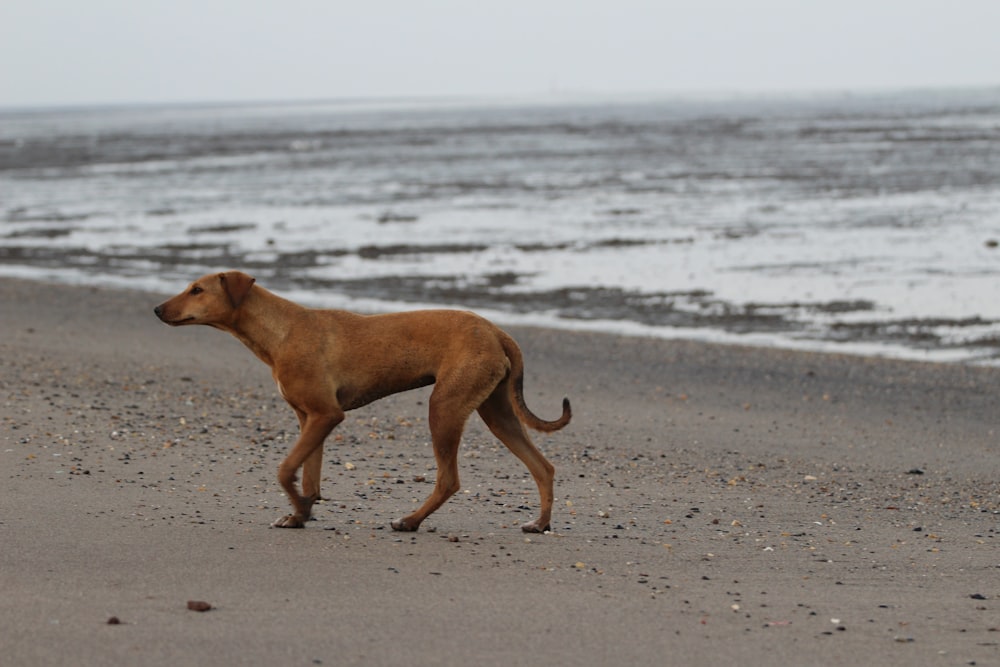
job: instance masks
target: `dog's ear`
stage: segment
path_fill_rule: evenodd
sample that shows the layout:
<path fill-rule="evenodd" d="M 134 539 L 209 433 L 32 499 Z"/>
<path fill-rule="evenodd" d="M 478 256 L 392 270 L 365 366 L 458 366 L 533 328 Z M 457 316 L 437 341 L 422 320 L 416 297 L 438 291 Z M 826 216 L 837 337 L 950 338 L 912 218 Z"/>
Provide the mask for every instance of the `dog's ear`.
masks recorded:
<path fill-rule="evenodd" d="M 231 271 L 219 274 L 220 281 L 234 308 L 238 308 L 246 297 L 255 281 L 255 278 L 239 271 Z"/>

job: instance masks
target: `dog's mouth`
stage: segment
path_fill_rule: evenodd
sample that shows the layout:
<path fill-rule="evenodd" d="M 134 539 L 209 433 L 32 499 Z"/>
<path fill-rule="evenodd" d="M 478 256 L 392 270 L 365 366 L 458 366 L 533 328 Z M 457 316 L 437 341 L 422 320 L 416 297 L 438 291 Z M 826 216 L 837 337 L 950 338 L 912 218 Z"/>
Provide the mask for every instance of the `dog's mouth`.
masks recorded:
<path fill-rule="evenodd" d="M 182 318 L 169 319 L 169 314 L 167 311 L 166 304 L 163 304 L 154 308 L 154 314 L 163 322 L 171 326 L 178 326 L 190 323 L 194 323 L 195 317 L 193 316 L 181 317 Z"/>
<path fill-rule="evenodd" d="M 186 324 L 193 323 L 195 319 L 193 316 L 177 319 L 167 319 L 157 312 L 157 315 L 161 321 L 168 325 L 173 326 L 178 326 Z"/>

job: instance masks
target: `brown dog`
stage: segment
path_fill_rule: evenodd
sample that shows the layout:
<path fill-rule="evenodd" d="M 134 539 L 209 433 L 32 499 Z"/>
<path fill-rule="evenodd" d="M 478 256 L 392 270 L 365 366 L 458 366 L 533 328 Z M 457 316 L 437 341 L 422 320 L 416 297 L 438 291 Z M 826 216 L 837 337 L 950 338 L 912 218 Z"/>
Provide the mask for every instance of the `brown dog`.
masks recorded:
<path fill-rule="evenodd" d="M 460 488 L 456 456 L 465 423 L 473 410 L 477 410 L 488 427 L 528 468 L 538 486 L 541 506 L 539 517 L 521 527 L 526 532 L 548 531 L 553 503 L 554 468 L 530 441 L 523 425 L 545 432 L 558 431 L 571 421 L 569 400 L 564 398 L 561 418 L 554 421 L 542 421 L 527 408 L 522 394 L 523 366 L 521 351 L 511 337 L 489 321 L 466 311 L 434 310 L 367 316 L 336 310 L 307 309 L 261 288 L 250 275 L 234 271 L 204 276 L 153 310 L 162 321 L 171 325 L 205 324 L 233 334 L 270 367 L 280 393 L 295 411 L 300 424 L 300 436 L 280 466 L 278 476 L 295 512 L 272 523 L 272 527 L 301 528 L 310 517 L 312 505 L 319 497 L 324 439 L 344 418 L 346 412 L 391 394 L 435 383 L 429 406 L 429 423 L 438 470 L 435 488 L 420 509 L 390 524 L 394 530 L 413 531 Z M 302 495 L 296 488 L 297 470 L 303 468 Z"/>

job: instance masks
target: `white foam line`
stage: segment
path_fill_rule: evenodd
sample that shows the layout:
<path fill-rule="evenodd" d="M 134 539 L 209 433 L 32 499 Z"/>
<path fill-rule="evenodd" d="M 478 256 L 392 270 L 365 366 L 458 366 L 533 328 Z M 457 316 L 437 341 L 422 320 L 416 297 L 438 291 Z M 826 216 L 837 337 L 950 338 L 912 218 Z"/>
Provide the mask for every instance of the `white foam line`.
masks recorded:
<path fill-rule="evenodd" d="M 899 345 L 878 343 L 836 342 L 759 333 L 737 334 L 706 328 L 680 327 L 657 327 L 629 321 L 600 319 L 588 320 L 567 319 L 551 312 L 513 313 L 491 309 L 476 309 L 477 313 L 504 326 L 524 326 L 670 340 L 687 340 L 717 344 L 792 350 L 940 363 L 960 363 L 1000 367 L 1000 360 L 969 348 L 934 350 L 922 350 Z M 74 285 L 87 285 L 141 291 L 165 295 L 174 293 L 183 287 L 183 281 L 151 276 L 130 276 L 87 273 L 73 268 L 45 269 L 12 265 L 0 266 L 0 276 L 4 277 Z M 280 290 L 282 296 L 312 307 L 345 309 L 370 314 L 386 312 L 442 308 L 466 309 L 442 304 L 355 298 L 343 295 L 318 294 L 307 290 Z"/>

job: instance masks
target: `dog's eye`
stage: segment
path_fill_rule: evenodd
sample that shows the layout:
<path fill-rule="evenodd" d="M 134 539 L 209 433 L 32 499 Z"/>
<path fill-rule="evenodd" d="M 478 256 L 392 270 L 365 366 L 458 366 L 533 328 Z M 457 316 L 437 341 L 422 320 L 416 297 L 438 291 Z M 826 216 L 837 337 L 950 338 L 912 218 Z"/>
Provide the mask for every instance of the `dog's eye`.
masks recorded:
<path fill-rule="evenodd" d="M 201 294 L 204 290 L 199 286 L 195 286 L 190 290 L 190 294 L 193 295 Z"/>

